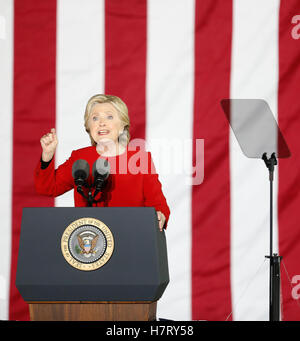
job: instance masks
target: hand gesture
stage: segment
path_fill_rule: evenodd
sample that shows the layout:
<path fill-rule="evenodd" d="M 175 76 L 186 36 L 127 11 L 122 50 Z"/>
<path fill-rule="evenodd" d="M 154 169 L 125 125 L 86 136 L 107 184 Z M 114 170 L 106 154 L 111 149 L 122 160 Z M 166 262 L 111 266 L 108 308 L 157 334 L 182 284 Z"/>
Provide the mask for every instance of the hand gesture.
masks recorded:
<path fill-rule="evenodd" d="M 48 162 L 49 161 L 53 158 L 58 142 L 55 129 L 53 128 L 52 128 L 50 133 L 47 134 L 41 137 L 40 141 L 42 148 L 42 159 L 44 162 Z"/>

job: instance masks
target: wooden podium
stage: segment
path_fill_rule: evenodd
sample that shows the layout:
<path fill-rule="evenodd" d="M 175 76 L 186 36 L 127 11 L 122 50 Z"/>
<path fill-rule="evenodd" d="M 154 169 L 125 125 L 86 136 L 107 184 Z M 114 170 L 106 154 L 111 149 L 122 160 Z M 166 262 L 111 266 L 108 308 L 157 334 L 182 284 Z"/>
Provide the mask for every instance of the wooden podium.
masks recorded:
<path fill-rule="evenodd" d="M 29 302 L 30 321 L 34 321 L 156 321 L 156 312 L 157 302 L 147 302 L 137 301 L 135 302 Z"/>
<path fill-rule="evenodd" d="M 83 207 L 81 208 L 24 208 L 23 212 L 17 270 L 16 285 L 23 298 L 29 305 L 30 317 L 31 321 L 151 321 L 156 320 L 156 311 L 157 303 L 169 282 L 169 277 L 165 233 L 159 231 L 155 209 L 151 207 L 119 207 L 99 208 Z"/>

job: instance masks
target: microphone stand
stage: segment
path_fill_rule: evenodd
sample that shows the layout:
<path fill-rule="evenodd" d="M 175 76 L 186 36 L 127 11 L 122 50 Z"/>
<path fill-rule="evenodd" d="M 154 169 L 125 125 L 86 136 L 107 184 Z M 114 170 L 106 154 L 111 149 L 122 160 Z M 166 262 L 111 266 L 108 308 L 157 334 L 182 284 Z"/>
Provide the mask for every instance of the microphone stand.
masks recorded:
<path fill-rule="evenodd" d="M 91 187 L 90 187 L 86 185 L 85 187 L 88 187 L 89 191 L 88 192 L 88 196 L 85 195 L 83 191 L 82 186 L 77 186 L 77 192 L 83 196 L 87 201 L 88 203 L 88 207 L 92 207 L 92 204 L 96 201 L 94 200 L 95 196 L 92 196 L 92 194 Z"/>
<path fill-rule="evenodd" d="M 85 182 L 79 181 L 75 182 L 75 183 L 77 187 L 77 192 L 83 196 L 87 201 L 88 203 L 88 207 L 92 207 L 93 203 L 98 202 L 95 198 L 102 188 L 104 183 L 104 181 L 97 181 L 95 184 L 96 189 L 95 190 L 94 194 L 92 194 L 92 187 L 87 185 L 87 183 Z M 88 188 L 88 195 L 86 196 L 83 190 L 82 186 Z"/>
<path fill-rule="evenodd" d="M 270 276 L 269 309 L 269 321 L 280 321 L 280 262 L 282 257 L 275 253 L 273 255 L 273 182 L 274 168 L 277 163 L 275 153 L 272 153 L 270 158 L 267 157 L 267 153 L 264 153 L 262 157 L 269 171 L 270 191 L 270 252 L 269 256 L 264 256 L 270 259 Z"/>

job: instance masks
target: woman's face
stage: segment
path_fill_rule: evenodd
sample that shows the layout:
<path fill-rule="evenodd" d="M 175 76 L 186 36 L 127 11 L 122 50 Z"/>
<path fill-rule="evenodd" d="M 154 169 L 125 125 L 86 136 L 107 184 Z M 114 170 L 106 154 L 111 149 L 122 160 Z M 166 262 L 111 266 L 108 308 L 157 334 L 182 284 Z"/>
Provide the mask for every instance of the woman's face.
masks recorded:
<path fill-rule="evenodd" d="M 123 132 L 124 125 L 120 119 L 117 111 L 113 105 L 109 103 L 98 103 L 93 106 L 88 122 L 90 133 L 92 137 L 96 143 L 112 141 L 116 144 L 118 143 L 118 139 L 119 135 Z"/>

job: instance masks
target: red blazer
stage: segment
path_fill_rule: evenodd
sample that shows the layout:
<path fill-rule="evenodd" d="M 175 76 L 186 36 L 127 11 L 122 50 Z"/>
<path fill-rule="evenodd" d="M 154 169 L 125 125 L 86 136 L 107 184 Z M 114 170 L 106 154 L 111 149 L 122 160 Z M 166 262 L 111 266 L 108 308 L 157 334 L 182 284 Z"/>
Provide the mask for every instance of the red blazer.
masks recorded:
<path fill-rule="evenodd" d="M 84 159 L 89 163 L 90 169 L 90 174 L 88 180 L 89 185 L 93 183 L 92 170 L 94 162 L 100 157 L 109 161 L 111 169 L 110 174 L 105 187 L 102 192 L 97 195 L 95 199 L 99 201 L 92 206 L 105 207 L 119 207 L 144 206 L 155 207 L 156 211 L 160 211 L 166 216 L 166 222 L 164 226 L 166 228 L 170 213 L 168 205 L 162 191 L 162 187 L 155 169 L 150 152 L 142 151 L 129 151 L 127 148 L 125 153 L 114 157 L 104 157 L 99 155 L 94 146 L 88 147 L 73 151 L 69 159 L 61 165 L 55 171 L 54 157 L 46 169 L 41 169 L 41 162 L 39 162 L 35 170 L 35 185 L 36 191 L 40 194 L 55 197 L 75 188 L 74 180 L 72 176 L 72 166 L 75 161 L 79 159 Z M 76 207 L 87 206 L 87 201 L 74 189 L 74 203 Z"/>

